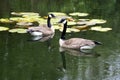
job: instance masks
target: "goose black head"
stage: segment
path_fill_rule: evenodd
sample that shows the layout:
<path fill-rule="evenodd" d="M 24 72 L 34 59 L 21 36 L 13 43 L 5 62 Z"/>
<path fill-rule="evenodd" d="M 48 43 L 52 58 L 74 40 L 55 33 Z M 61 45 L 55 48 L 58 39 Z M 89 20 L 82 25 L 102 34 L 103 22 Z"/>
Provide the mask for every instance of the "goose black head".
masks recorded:
<path fill-rule="evenodd" d="M 49 14 L 48 17 L 51 18 L 56 16 L 53 14 Z"/>
<path fill-rule="evenodd" d="M 63 18 L 57 23 L 62 23 L 64 24 L 68 21 L 64 18 Z"/>

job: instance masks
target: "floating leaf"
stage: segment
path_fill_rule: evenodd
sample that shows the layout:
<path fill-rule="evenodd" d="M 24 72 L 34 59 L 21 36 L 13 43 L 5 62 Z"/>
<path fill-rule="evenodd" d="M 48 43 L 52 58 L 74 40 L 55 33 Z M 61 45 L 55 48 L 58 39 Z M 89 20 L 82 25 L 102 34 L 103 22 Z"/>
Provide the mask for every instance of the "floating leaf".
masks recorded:
<path fill-rule="evenodd" d="M 74 32 L 80 32 L 80 30 L 79 29 L 71 28 L 71 31 Z"/>
<path fill-rule="evenodd" d="M 97 24 L 102 24 L 108 22 L 106 20 L 100 19 L 92 19 L 89 21 Z"/>
<path fill-rule="evenodd" d="M 1 26 L 0 27 L 0 31 L 5 31 L 9 29 L 9 28 Z"/>
<path fill-rule="evenodd" d="M 71 29 L 69 28 L 67 28 L 66 33 L 71 33 Z M 61 28 L 58 30 L 62 32 L 63 30 L 63 28 Z"/>
<path fill-rule="evenodd" d="M 88 16 L 90 14 L 86 13 L 82 13 L 78 12 L 72 12 L 74 13 L 69 13 L 69 15 L 74 16 Z"/>
<path fill-rule="evenodd" d="M 12 21 L 7 18 L 2 18 L 1 17 L 0 22 L 5 23 L 12 23 L 14 21 Z"/>
<path fill-rule="evenodd" d="M 89 21 L 91 19 L 78 19 L 78 20 L 83 22 L 84 21 Z"/>
<path fill-rule="evenodd" d="M 56 24 L 61 20 L 58 18 L 52 18 L 51 21 L 51 23 Z"/>
<path fill-rule="evenodd" d="M 57 12 L 50 12 L 47 14 L 54 14 L 56 16 L 65 16 L 66 14 L 67 13 Z"/>
<path fill-rule="evenodd" d="M 33 23 L 27 22 L 20 22 L 15 24 L 18 24 L 16 25 L 22 26 L 26 26 L 33 25 Z"/>
<path fill-rule="evenodd" d="M 42 16 L 37 15 L 24 15 L 21 17 L 28 18 L 38 18 Z"/>
<path fill-rule="evenodd" d="M 12 15 L 20 16 L 22 15 L 18 12 L 11 12 Z"/>
<path fill-rule="evenodd" d="M 76 22 L 70 21 L 69 20 L 68 25 L 76 25 Z"/>
<path fill-rule="evenodd" d="M 94 26 L 96 27 L 91 27 L 91 30 L 95 30 L 98 31 L 103 27 L 99 26 Z"/>
<path fill-rule="evenodd" d="M 30 12 L 11 12 L 12 15 L 20 16 L 25 15 L 32 15 L 30 16 L 36 15 L 40 15 L 38 13 Z"/>
<path fill-rule="evenodd" d="M 99 31 L 104 32 L 106 32 L 113 29 L 111 28 L 103 28 Z"/>
<path fill-rule="evenodd" d="M 71 28 L 77 28 L 75 29 L 84 30 L 89 28 L 89 27 L 85 25 L 81 26 L 74 26 Z"/>
<path fill-rule="evenodd" d="M 100 26 L 94 26 L 96 27 L 91 27 L 91 31 L 92 30 L 103 32 L 106 32 L 110 30 L 112 30 L 112 28 L 103 28 Z"/>
<path fill-rule="evenodd" d="M 87 27 L 88 26 L 91 26 L 96 25 L 96 22 L 90 21 L 86 22 Z"/>
<path fill-rule="evenodd" d="M 47 22 L 47 20 L 42 18 L 40 18 L 36 21 L 40 24 L 46 24 Z"/>
<path fill-rule="evenodd" d="M 87 24 L 87 21 L 79 21 L 81 22 L 76 22 L 77 25 L 83 25 Z"/>
<path fill-rule="evenodd" d="M 38 20 L 40 19 L 38 18 L 33 18 L 29 17 L 29 18 L 17 17 L 11 17 L 10 20 L 17 22 L 34 22 Z"/>
<path fill-rule="evenodd" d="M 54 29 L 60 29 L 61 27 L 57 25 L 53 25 Z"/>
<path fill-rule="evenodd" d="M 15 29 L 10 29 L 9 32 L 14 33 L 27 33 L 27 29 L 23 29 L 17 28 Z"/>
<path fill-rule="evenodd" d="M 76 32 L 80 32 L 80 30 L 79 29 L 71 28 L 67 28 L 66 34 L 67 33 Z M 59 29 L 62 33 L 63 29 L 63 28 L 59 28 Z"/>
<path fill-rule="evenodd" d="M 10 20 L 12 21 L 19 22 L 23 21 L 23 18 L 21 17 L 11 17 Z"/>

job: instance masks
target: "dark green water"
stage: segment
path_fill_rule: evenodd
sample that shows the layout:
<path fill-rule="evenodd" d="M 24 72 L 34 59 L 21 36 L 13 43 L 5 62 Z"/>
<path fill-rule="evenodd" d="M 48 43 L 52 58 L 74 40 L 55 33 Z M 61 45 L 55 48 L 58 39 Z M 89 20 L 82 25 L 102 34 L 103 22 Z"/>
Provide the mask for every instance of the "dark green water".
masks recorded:
<path fill-rule="evenodd" d="M 90 0 L 92 1 L 84 0 L 54 0 L 56 1 L 50 0 L 43 0 L 45 1 L 37 0 L 2 0 L 4 1 L 0 1 L 0 18 L 5 17 L 9 17 L 11 16 L 9 14 L 13 11 L 21 11 L 19 12 L 28 11 L 37 12 L 41 14 L 42 15 L 46 15 L 48 12 L 53 11 L 58 11 L 67 13 L 76 11 L 79 12 L 86 12 L 90 14 L 91 15 L 87 17 L 89 18 L 95 18 L 104 19 L 108 22 L 102 25 L 104 27 L 110 27 L 114 30 L 108 32 L 102 33 L 104 32 L 88 31 L 77 33 L 72 33 L 67 35 L 67 38 L 76 37 L 81 37 L 89 39 L 94 39 L 102 42 L 104 44 L 101 46 L 99 46 L 94 49 L 93 54 L 89 55 L 83 55 L 75 54 L 75 52 L 68 52 L 60 53 L 59 50 L 59 46 L 58 41 L 60 36 L 60 32 L 56 31 L 54 38 L 49 41 L 45 42 L 32 42 L 28 41 L 30 35 L 26 34 L 12 34 L 7 32 L 0 32 L 0 80 L 120 80 L 120 42 L 119 44 L 120 38 L 120 8 L 120 1 L 116 0 L 104 0 L 106 1 L 98 0 Z M 64 72 L 63 68 L 66 68 L 66 71 Z M 95 56 L 99 54 L 101 56 Z"/>

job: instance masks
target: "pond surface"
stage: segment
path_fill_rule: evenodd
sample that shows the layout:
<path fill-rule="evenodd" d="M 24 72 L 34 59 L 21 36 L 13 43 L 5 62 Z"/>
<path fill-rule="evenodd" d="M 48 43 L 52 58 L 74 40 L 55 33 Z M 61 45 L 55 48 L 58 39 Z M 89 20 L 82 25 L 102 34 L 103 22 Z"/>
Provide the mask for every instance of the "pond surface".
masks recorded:
<path fill-rule="evenodd" d="M 30 35 L 26 34 L 8 33 L 10 32 L 6 31 L 0 32 L 0 80 L 120 80 L 120 42 L 119 44 L 120 38 L 120 8 L 120 1 L 116 0 L 105 0 L 104 2 L 99 0 L 94 1 L 94 0 L 89 1 L 87 0 L 59 0 L 53 1 L 45 0 L 41 2 L 40 0 L 24 0 L 26 1 L 18 0 L 6 0 L 2 0 L 4 1 L 0 1 L 0 18 L 6 17 L 10 17 L 10 15 L 9 15 L 12 11 L 19 12 L 23 12 L 28 11 L 37 12 L 42 15 L 46 15 L 48 12 L 53 11 L 66 12 L 64 13 L 75 12 L 86 12 L 90 14 L 91 15 L 85 18 L 93 18 L 104 19 L 108 22 L 102 25 L 104 27 L 110 27 L 113 29 L 110 31 L 106 32 L 88 31 L 90 30 L 77 33 L 73 33 L 67 34 L 67 38 L 76 37 L 81 37 L 89 39 L 97 40 L 103 43 L 103 45 L 99 46 L 98 46 L 93 50 L 92 54 L 77 53 L 70 50 L 66 50 L 66 51 L 61 53 L 60 54 L 58 41 L 60 36 L 60 31 L 56 30 L 55 35 L 51 40 L 45 42 L 33 41 L 29 41 Z M 7 25 L 9 24 L 1 24 L 3 27 L 3 25 Z"/>

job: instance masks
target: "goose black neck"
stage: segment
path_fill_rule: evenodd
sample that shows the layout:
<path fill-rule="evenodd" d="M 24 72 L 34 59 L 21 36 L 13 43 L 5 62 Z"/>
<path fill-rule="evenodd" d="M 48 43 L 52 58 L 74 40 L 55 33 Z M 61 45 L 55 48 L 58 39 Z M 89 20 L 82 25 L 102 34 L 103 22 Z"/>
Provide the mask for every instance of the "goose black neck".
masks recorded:
<path fill-rule="evenodd" d="M 50 19 L 51 21 L 51 19 L 52 18 L 48 17 L 47 21 L 47 25 L 50 29 L 51 27 Z"/>
<path fill-rule="evenodd" d="M 61 35 L 61 39 L 65 39 L 65 36 L 67 28 L 67 21 L 64 25 L 63 31 Z"/>

